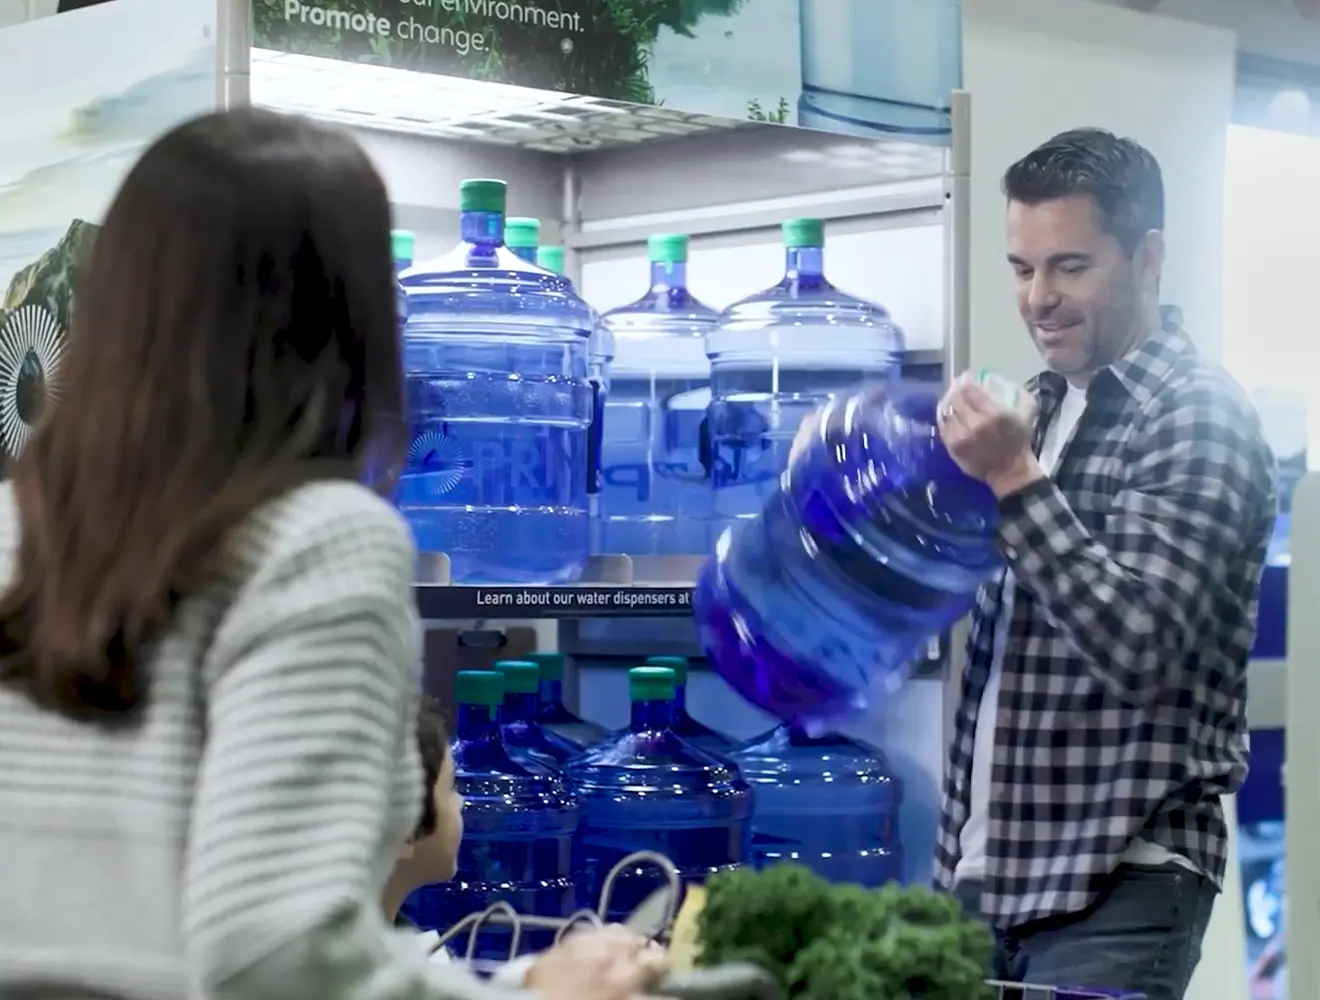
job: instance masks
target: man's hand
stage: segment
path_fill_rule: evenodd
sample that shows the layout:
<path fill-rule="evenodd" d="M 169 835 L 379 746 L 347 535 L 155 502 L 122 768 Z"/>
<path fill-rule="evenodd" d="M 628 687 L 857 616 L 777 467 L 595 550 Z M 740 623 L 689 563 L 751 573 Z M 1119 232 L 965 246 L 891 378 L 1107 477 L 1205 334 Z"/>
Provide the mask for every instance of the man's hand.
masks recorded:
<path fill-rule="evenodd" d="M 1010 408 L 995 400 L 968 373 L 958 377 L 940 402 L 937 412 L 941 438 L 949 454 L 966 474 L 986 483 L 999 498 L 1013 493 L 1045 477 L 1030 447 L 1035 415 L 1035 399 L 1023 391 L 1018 409 Z"/>

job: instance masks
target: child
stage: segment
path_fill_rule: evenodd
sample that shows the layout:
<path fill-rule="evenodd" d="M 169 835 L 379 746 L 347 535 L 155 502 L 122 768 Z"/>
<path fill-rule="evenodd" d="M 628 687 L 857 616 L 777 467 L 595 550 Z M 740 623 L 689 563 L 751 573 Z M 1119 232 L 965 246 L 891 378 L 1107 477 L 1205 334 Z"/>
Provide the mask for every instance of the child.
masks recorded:
<path fill-rule="evenodd" d="M 418 742 L 425 784 L 422 813 L 410 840 L 399 848 L 398 860 L 382 897 L 386 920 L 407 926 L 398 913 L 405 898 L 416 888 L 455 877 L 457 856 L 463 832 L 463 800 L 454 787 L 454 765 L 443 724 L 424 704 L 418 718 Z M 648 940 L 614 925 L 597 930 L 572 933 L 548 952 L 533 956 L 520 956 L 502 967 L 492 979 L 496 985 L 534 990 L 561 977 L 565 968 L 598 968 L 602 984 L 617 975 L 643 982 L 656 982 L 667 966 L 665 951 Z M 440 944 L 438 931 L 418 933 L 419 946 L 436 962 L 445 963 L 453 960 Z"/>
<path fill-rule="evenodd" d="M 462 799 L 454 787 L 453 759 L 448 750 L 446 733 L 438 717 L 424 705 L 419 712 L 417 734 L 425 790 L 420 820 L 410 839 L 399 848 L 398 860 L 385 889 L 383 904 L 387 920 L 400 924 L 399 911 L 405 898 L 414 890 L 422 886 L 449 880 L 456 874 L 458 848 L 463 834 Z M 439 932 L 429 931 L 419 935 L 420 945 L 438 961 L 445 961 L 449 958 L 443 948 L 437 948 Z"/>

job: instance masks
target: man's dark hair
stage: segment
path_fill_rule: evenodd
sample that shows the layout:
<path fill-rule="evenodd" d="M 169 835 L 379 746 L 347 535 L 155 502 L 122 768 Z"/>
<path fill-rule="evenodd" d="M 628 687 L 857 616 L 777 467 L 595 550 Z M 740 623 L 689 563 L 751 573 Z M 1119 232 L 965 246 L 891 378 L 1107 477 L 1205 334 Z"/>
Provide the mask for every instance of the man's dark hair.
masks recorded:
<path fill-rule="evenodd" d="M 129 722 L 150 698 L 151 658 L 185 601 L 231 571 L 230 538 L 252 510 L 301 484 L 317 480 L 369 481 L 387 496 L 408 444 L 387 189 L 367 155 L 350 135 L 303 119 L 250 108 L 195 118 L 160 137 L 129 171 L 77 276 L 76 298 L 60 382 L 67 405 L 53 405 L 11 468 L 21 536 L 13 582 L 0 599 L 0 679 L 57 713 L 83 721 Z"/>
<path fill-rule="evenodd" d="M 434 798 L 434 790 L 444 763 L 448 755 L 448 739 L 443 721 L 430 705 L 423 703 L 419 711 L 417 726 L 417 739 L 423 770 L 423 794 L 421 815 L 411 838 L 413 842 L 434 834 L 439 823 Z"/>
<path fill-rule="evenodd" d="M 1164 193 L 1161 168 L 1155 157 L 1139 143 L 1093 127 L 1067 131 L 1051 138 L 1008 168 L 1001 183 L 1008 200 L 1031 205 L 1075 195 L 1087 195 L 1094 203 L 1101 227 L 1116 238 L 1126 255 L 1131 256 L 1148 231 L 1164 229 Z"/>

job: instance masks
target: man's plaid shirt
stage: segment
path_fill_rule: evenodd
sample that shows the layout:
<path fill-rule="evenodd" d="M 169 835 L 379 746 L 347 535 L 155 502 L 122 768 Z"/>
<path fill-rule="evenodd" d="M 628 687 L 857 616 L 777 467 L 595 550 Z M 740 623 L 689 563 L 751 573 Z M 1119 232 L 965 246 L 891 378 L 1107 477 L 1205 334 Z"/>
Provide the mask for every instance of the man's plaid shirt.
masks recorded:
<path fill-rule="evenodd" d="M 999 546 L 1018 582 L 1004 657 L 990 797 L 984 913 L 1000 927 L 1083 909 L 1095 899 L 1135 837 L 1166 846 L 1219 882 L 1225 870 L 1227 831 L 1220 798 L 1239 788 L 1247 771 L 1245 704 L 1247 659 L 1254 639 L 1259 577 L 1275 514 L 1274 461 L 1251 403 L 1224 372 L 1201 359 L 1183 332 L 1171 324 L 1095 377 L 1088 391 L 1087 407 L 1052 477 L 1001 500 Z M 950 887 L 967 812 L 975 725 L 993 654 L 1004 585 L 996 581 L 977 596 L 954 738 L 947 763 L 938 856 L 939 882 Z M 1046 372 L 1028 384 L 1040 401 L 1036 450 L 1067 386 L 1061 376 Z"/>

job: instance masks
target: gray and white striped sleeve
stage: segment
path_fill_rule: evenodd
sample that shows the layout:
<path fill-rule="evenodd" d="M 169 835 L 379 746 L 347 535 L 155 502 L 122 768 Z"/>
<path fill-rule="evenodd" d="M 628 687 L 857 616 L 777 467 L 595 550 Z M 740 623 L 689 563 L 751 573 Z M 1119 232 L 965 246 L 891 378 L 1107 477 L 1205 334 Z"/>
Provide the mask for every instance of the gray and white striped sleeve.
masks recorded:
<path fill-rule="evenodd" d="M 391 807 L 401 768 L 417 769 L 412 721 L 419 653 L 411 584 L 414 557 L 406 529 L 385 503 L 351 489 L 313 492 L 322 504 L 290 509 L 250 539 L 260 550 L 259 566 L 222 623 L 207 664 L 206 737 L 190 825 L 182 915 L 192 992 L 216 1000 L 478 1000 L 529 995 L 484 985 L 458 966 L 438 967 L 386 925 L 377 897 L 382 850 L 389 837 Z"/>

